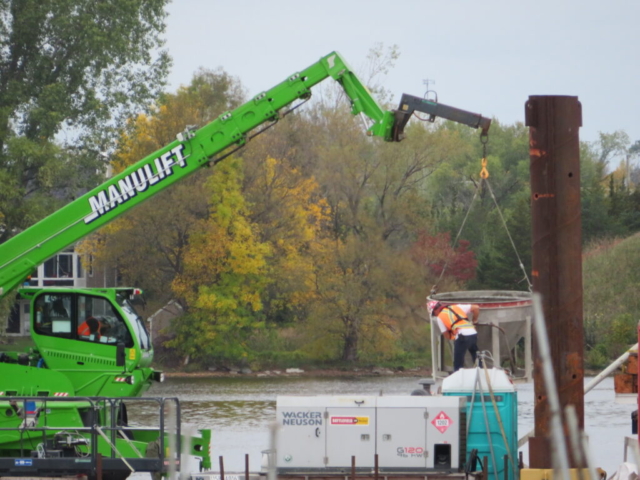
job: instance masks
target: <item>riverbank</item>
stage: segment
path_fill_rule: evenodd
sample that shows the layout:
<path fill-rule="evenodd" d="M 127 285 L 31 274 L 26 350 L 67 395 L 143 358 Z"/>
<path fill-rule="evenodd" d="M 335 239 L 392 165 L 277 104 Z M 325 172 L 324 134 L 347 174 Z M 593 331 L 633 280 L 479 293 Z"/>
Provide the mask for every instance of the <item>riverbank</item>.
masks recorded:
<path fill-rule="evenodd" d="M 390 376 L 403 377 L 429 377 L 431 374 L 431 370 L 427 368 L 414 368 L 406 369 L 402 368 L 394 369 L 379 367 L 347 369 L 345 368 L 335 369 L 311 369 L 297 368 L 277 369 L 261 371 L 253 371 L 249 369 L 210 370 L 194 372 L 174 371 L 164 371 L 166 377 L 189 378 L 241 377 L 368 377 Z"/>
<path fill-rule="evenodd" d="M 377 367 L 372 368 L 336 369 L 302 369 L 294 368 L 278 370 L 253 371 L 241 369 L 237 370 L 224 370 L 192 372 L 176 371 L 164 371 L 165 376 L 169 378 L 184 378 L 249 377 L 307 377 L 332 378 L 367 377 L 411 377 L 426 378 L 431 376 L 431 370 L 427 368 L 397 369 L 392 369 Z M 585 369 L 584 375 L 587 377 L 598 375 L 601 371 Z"/>

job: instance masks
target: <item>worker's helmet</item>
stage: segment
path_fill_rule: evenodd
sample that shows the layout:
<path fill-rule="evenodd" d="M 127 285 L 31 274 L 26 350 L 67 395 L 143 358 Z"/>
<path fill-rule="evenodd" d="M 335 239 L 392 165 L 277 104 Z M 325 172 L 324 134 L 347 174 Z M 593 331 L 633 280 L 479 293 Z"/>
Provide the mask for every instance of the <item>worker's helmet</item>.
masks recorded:
<path fill-rule="evenodd" d="M 441 306 L 440 302 L 436 301 L 437 300 L 432 300 L 427 303 L 427 307 L 429 311 L 432 316 L 434 315 L 434 311 L 440 307 Z"/>

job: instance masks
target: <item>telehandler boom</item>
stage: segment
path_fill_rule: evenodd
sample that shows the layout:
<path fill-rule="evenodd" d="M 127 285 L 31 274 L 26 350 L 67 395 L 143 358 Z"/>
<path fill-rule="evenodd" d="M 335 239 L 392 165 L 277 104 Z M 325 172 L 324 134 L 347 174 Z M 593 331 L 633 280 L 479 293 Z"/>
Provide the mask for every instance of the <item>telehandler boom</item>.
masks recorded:
<path fill-rule="evenodd" d="M 0 443 L 0 476 L 26 472 L 30 475 L 84 473 L 94 476 L 98 467 L 93 454 L 89 463 L 79 460 L 90 454 L 100 453 L 108 457 L 105 476 L 112 480 L 124 479 L 129 473 L 131 463 L 149 471 L 167 470 L 163 460 L 165 432 L 162 428 L 154 433 L 128 428 L 123 398 L 141 396 L 155 380 L 161 381 L 162 373 L 152 370 L 153 349 L 144 323 L 130 301 L 139 292 L 133 288 L 26 287 L 18 290 L 21 296 L 30 300 L 32 338 L 36 347 L 29 352 L 0 352 L 0 413 Z M 335 51 L 232 111 L 226 112 L 202 128 L 188 127 L 172 142 L 0 245 L 0 298 L 13 293 L 41 263 L 122 214 L 206 165 L 215 164 L 247 142 L 258 128 L 279 120 L 293 103 L 310 97 L 312 87 L 330 76 L 340 84 L 351 104 L 351 113 L 365 115 L 371 121 L 367 134 L 388 141 L 400 141 L 410 114 L 417 110 L 476 126 L 474 114 L 403 97 L 398 111 L 386 111 L 378 104 L 342 57 Z M 193 454 L 201 457 L 203 468 L 211 467 L 207 442 L 211 432 L 203 429 L 201 438 L 186 439 Z M 160 461 L 150 465 L 139 460 L 126 463 L 121 452 L 146 452 L 157 442 Z M 60 455 L 77 459 L 58 468 L 50 460 Z M 111 429 L 111 441 L 100 427 Z M 488 127 L 487 119 L 482 120 L 483 129 Z M 57 397 L 70 397 L 67 403 Z"/>

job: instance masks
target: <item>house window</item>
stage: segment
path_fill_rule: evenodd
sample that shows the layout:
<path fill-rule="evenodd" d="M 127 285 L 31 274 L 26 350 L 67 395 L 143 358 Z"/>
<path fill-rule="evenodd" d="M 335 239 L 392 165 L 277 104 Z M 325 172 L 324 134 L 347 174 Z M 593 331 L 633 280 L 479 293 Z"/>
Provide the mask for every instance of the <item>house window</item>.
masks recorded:
<path fill-rule="evenodd" d="M 83 258 L 79 255 L 78 255 L 74 258 L 76 258 L 76 270 L 77 268 L 76 277 L 79 278 L 84 278 L 85 276 L 85 272 L 82 263 L 81 258 Z"/>
<path fill-rule="evenodd" d="M 73 253 L 61 253 L 47 260 L 43 265 L 44 274 L 43 283 L 44 286 L 74 286 L 73 273 Z"/>
<path fill-rule="evenodd" d="M 59 254 L 51 258 L 44 263 L 44 276 L 48 278 L 70 278 L 73 272 L 72 261 L 73 253 L 62 253 L 64 254 Z"/>

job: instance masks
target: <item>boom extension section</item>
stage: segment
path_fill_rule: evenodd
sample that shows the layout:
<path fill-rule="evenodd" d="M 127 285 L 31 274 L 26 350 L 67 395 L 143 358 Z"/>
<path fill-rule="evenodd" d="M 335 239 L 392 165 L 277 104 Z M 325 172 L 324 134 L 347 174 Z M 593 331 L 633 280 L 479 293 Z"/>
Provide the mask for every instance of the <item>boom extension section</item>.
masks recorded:
<path fill-rule="evenodd" d="M 0 298 L 6 295 L 25 280 L 39 264 L 130 209 L 180 180 L 210 162 L 212 158 L 227 151 L 230 146 L 241 146 L 247 142 L 249 132 L 264 123 L 277 121 L 281 116 L 280 110 L 290 105 L 297 100 L 309 98 L 312 87 L 329 77 L 340 83 L 351 103 L 353 114 L 365 114 L 372 122 L 367 134 L 391 140 L 394 117 L 392 112 L 383 110 L 338 52 L 333 52 L 271 89 L 260 94 L 234 110 L 223 114 L 201 129 L 181 133 L 177 140 L 152 154 L 46 218 L 0 245 Z"/>
<path fill-rule="evenodd" d="M 392 136 L 392 141 L 401 141 L 404 137 L 404 129 L 414 112 L 419 112 L 429 114 L 429 121 L 432 122 L 438 117 L 449 120 L 475 128 L 482 128 L 482 136 L 486 136 L 490 127 L 491 120 L 478 114 L 470 112 L 429 100 L 408 94 L 403 94 L 398 109 L 394 111 L 395 119 Z"/>

